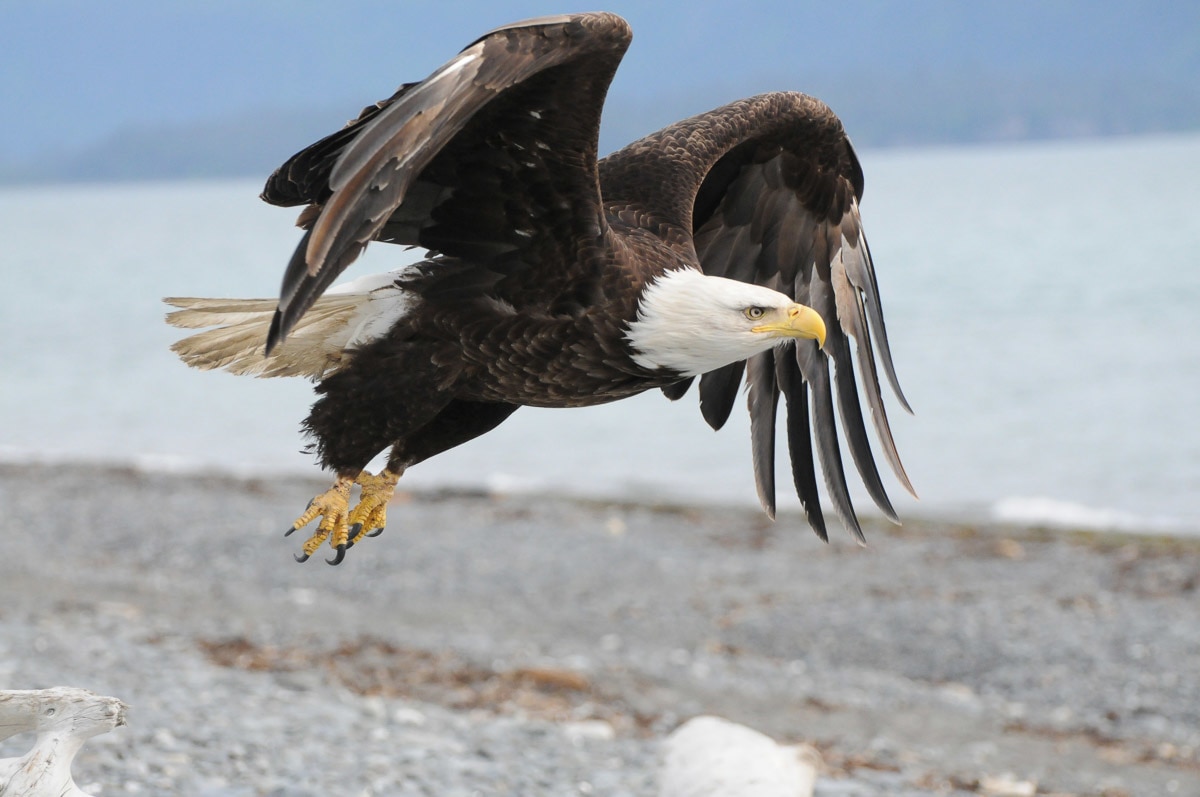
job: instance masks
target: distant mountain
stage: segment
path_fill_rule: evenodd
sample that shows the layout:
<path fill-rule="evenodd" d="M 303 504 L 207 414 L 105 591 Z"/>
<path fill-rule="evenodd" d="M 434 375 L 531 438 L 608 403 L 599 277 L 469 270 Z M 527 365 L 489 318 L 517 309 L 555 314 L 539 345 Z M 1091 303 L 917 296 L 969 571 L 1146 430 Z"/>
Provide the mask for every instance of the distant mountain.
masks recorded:
<path fill-rule="evenodd" d="M 958 73 L 949 75 L 840 75 L 800 88 L 825 100 L 839 113 L 858 147 L 911 146 L 1137 134 L 1200 130 L 1200 85 L 1148 84 L 1118 75 L 1102 82 L 1080 76 L 988 75 Z M 272 110 L 198 122 L 130 126 L 91 145 L 10 164 L 0 164 L 0 183 L 95 181 L 243 176 L 264 177 L 301 147 L 334 130 L 359 111 L 357 106 L 340 110 Z M 647 101 L 611 96 L 605 116 L 600 149 L 606 153 L 677 119 L 767 87 L 784 85 L 779 81 L 764 81 L 765 86 L 753 87 L 748 79 L 744 88 Z"/>
<path fill-rule="evenodd" d="M 199 122 L 129 126 L 90 145 L 0 166 L 0 183 L 102 181 L 259 176 L 265 177 L 295 151 L 340 126 L 347 119 L 334 113 L 296 110 L 292 111 L 267 111 Z"/>

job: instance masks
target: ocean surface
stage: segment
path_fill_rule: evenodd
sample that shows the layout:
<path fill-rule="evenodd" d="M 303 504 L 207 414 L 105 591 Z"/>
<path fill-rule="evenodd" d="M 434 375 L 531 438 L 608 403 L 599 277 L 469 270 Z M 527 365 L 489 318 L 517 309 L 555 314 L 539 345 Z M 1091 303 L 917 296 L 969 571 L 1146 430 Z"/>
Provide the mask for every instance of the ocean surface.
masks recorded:
<path fill-rule="evenodd" d="M 888 405 L 899 448 L 921 500 L 912 499 L 884 473 L 902 517 L 996 518 L 1054 526 L 1200 533 L 1200 142 L 1198 136 L 861 153 L 868 182 L 863 207 L 899 376 L 916 414 Z M 260 380 L 189 370 L 167 348 L 181 333 L 164 325 L 162 296 L 273 296 L 297 237 L 292 212 L 259 202 L 260 181 L 193 182 L 8 188 L 0 190 L 0 459 L 113 461 L 149 468 L 218 468 L 242 473 L 315 472 L 297 432 L 312 396 L 308 382 Z M 703 424 L 693 395 L 671 404 L 656 391 L 631 400 L 588 410 L 522 410 L 496 431 L 409 471 L 403 485 L 559 492 L 600 497 L 756 504 L 744 412 L 717 434 Z M 345 277 L 393 268 L 412 253 L 377 244 Z M 855 506 L 871 515 L 871 502 L 859 491 Z M 781 461 L 780 497 L 788 483 Z"/>

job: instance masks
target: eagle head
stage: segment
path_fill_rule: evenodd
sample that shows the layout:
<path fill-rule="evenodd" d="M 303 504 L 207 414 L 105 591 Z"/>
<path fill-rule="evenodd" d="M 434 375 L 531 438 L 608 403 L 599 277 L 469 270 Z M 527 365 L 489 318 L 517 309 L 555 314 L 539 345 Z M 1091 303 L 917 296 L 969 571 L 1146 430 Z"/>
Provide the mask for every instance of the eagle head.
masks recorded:
<path fill-rule="evenodd" d="M 725 278 L 705 275 L 696 269 L 680 269 L 666 272 L 646 285 L 640 296 L 636 319 L 629 324 L 626 339 L 631 347 L 633 360 L 640 366 L 651 370 L 670 369 L 684 376 L 698 375 L 747 358 L 792 339 L 815 339 L 823 347 L 826 333 L 824 321 L 814 309 L 797 303 L 782 293 L 765 287 Z"/>

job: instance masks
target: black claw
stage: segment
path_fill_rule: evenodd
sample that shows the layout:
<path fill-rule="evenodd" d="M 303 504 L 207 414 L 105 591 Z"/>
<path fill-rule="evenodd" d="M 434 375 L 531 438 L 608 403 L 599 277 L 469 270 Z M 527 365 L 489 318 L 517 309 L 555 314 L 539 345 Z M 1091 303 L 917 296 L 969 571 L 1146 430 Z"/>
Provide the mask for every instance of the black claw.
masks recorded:
<path fill-rule="evenodd" d="M 288 537 L 297 530 L 294 526 L 289 528 L 285 531 L 283 536 Z"/>
<path fill-rule="evenodd" d="M 298 555 L 294 555 L 294 559 L 299 563 L 304 563 L 310 558 L 308 554 Z"/>
<path fill-rule="evenodd" d="M 331 560 L 327 559 L 326 562 L 331 565 L 339 565 L 343 560 L 347 549 L 347 545 L 343 544 L 336 547 L 336 554 L 335 558 Z"/>
<path fill-rule="evenodd" d="M 366 534 L 366 536 L 371 537 L 376 537 L 382 534 L 384 530 L 384 527 L 378 527 L 380 528 L 374 529 Z"/>
<path fill-rule="evenodd" d="M 362 523 L 353 523 L 349 528 L 349 540 L 356 540 L 362 528 Z"/>

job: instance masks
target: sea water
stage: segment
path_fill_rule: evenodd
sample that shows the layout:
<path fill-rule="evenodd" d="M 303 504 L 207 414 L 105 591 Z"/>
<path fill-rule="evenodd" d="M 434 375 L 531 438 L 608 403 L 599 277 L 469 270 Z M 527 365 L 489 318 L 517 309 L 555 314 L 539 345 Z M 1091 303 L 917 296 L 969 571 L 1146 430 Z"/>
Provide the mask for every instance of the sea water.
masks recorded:
<path fill-rule="evenodd" d="M 868 184 L 862 206 L 900 379 L 916 416 L 887 403 L 900 452 L 921 499 L 910 499 L 893 479 L 890 492 L 902 517 L 1000 518 L 1021 522 L 1200 533 L 1200 191 L 1200 136 L 1172 137 L 861 153 Z M 5 188 L 0 193 L 0 457 L 7 459 L 110 461 L 160 468 L 216 467 L 237 472 L 315 471 L 297 430 L 312 398 L 310 384 L 296 379 L 257 380 L 186 369 L 167 349 L 182 333 L 163 324 L 162 296 L 273 296 L 299 234 L 291 224 L 294 213 L 258 201 L 258 180 Z M 747 422 L 740 410 L 719 434 L 702 423 L 694 393 L 673 404 L 657 393 L 587 410 L 521 410 L 496 431 L 409 471 L 406 486 L 562 491 L 587 496 L 754 504 Z M 346 277 L 392 268 L 416 254 L 377 243 Z M 781 450 L 780 499 L 790 483 Z M 858 491 L 855 505 L 869 515 L 871 502 Z"/>

